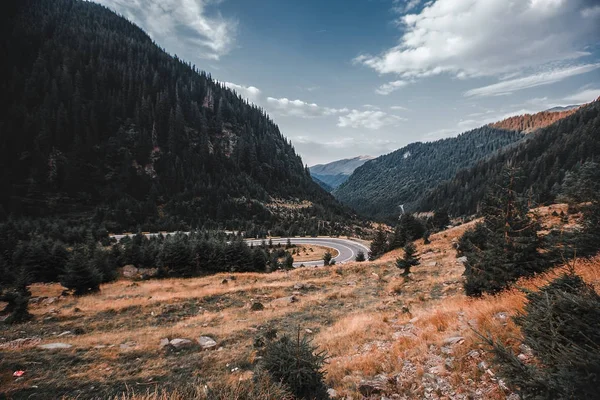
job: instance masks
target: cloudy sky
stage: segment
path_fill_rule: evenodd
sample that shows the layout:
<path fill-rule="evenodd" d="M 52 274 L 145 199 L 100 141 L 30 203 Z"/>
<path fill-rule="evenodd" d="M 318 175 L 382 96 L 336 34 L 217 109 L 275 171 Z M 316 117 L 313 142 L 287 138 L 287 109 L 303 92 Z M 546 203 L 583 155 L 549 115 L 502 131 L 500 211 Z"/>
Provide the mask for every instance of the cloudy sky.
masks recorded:
<path fill-rule="evenodd" d="M 309 165 L 360 155 L 381 155 L 416 141 L 427 141 L 451 136 L 511 115 L 539 111 L 555 106 L 588 102 L 600 96 L 600 0 L 326 0 L 97 0 L 140 25 L 160 46 L 210 73 L 213 77 L 267 110 Z"/>

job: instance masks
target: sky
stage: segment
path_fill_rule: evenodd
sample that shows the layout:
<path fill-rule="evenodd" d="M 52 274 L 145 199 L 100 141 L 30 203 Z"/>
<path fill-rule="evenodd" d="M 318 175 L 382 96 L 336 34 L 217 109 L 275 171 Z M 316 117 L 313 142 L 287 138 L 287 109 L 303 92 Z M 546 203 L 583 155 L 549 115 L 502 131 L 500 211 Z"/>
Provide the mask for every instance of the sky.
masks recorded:
<path fill-rule="evenodd" d="M 417 141 L 430 141 L 452 136 L 513 115 L 537 112 L 556 106 L 585 103 L 600 97 L 600 0 L 173 0 L 96 0 L 139 25 L 166 51 L 194 64 L 253 103 L 265 109 L 309 166 L 360 155 L 379 156 Z"/>

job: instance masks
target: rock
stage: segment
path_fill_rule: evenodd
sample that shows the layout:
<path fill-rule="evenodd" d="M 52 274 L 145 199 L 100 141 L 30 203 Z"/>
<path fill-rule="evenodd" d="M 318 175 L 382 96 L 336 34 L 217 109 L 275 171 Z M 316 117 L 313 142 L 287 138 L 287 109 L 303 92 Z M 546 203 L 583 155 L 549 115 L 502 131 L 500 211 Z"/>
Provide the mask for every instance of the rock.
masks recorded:
<path fill-rule="evenodd" d="M 382 393 L 386 391 L 389 379 L 386 375 L 381 374 L 376 376 L 373 380 L 363 380 L 360 382 L 359 389 L 360 393 L 364 396 L 369 396 Z"/>
<path fill-rule="evenodd" d="M 56 297 L 50 297 L 42 300 L 42 304 L 47 305 L 49 305 L 53 304 L 58 301 L 58 298 Z"/>
<path fill-rule="evenodd" d="M 483 361 L 478 364 L 478 368 L 482 371 L 486 371 L 488 368 L 488 364 L 484 361 Z"/>
<path fill-rule="evenodd" d="M 263 308 L 265 308 L 263 304 L 259 302 L 254 302 L 253 304 L 252 302 L 251 309 L 253 311 L 260 311 L 265 309 Z"/>
<path fill-rule="evenodd" d="M 172 347 L 178 350 L 181 349 L 185 348 L 190 347 L 193 345 L 193 341 L 188 339 L 178 338 L 174 339 L 172 339 L 169 343 Z"/>
<path fill-rule="evenodd" d="M 131 341 L 124 343 L 119 346 L 121 350 L 128 350 L 133 348 L 137 345 L 135 342 Z"/>
<path fill-rule="evenodd" d="M 121 273 L 123 277 L 131 279 L 135 278 L 138 276 L 139 270 L 133 265 L 127 265 L 122 268 L 122 269 Z"/>
<path fill-rule="evenodd" d="M 298 298 L 295 296 L 286 296 L 288 297 L 284 297 L 276 299 L 272 301 L 272 304 L 278 306 L 288 305 L 294 303 L 298 301 Z"/>
<path fill-rule="evenodd" d="M 302 283 L 296 283 L 293 288 L 296 290 L 301 290 L 305 288 L 305 285 Z"/>
<path fill-rule="evenodd" d="M 330 398 L 337 398 L 338 395 L 336 390 L 331 388 L 327 390 L 327 392 Z"/>
<path fill-rule="evenodd" d="M 521 353 L 517 356 L 519 360 L 523 361 L 527 361 L 529 358 L 528 356 L 522 353 Z"/>
<path fill-rule="evenodd" d="M 213 348 L 217 346 L 217 342 L 213 339 L 210 337 L 206 336 L 202 336 L 197 339 L 197 340 L 203 350 L 205 350 Z"/>
<path fill-rule="evenodd" d="M 62 349 L 68 349 L 74 347 L 70 344 L 62 343 L 56 342 L 58 343 L 50 343 L 36 346 L 38 347 L 38 348 L 47 350 Z"/>
<path fill-rule="evenodd" d="M 160 341 L 159 345 L 159 349 L 163 349 L 165 347 L 169 345 L 170 341 L 168 338 L 162 338 Z"/>
<path fill-rule="evenodd" d="M 444 344 L 449 345 L 462 344 L 464 341 L 464 337 L 460 336 L 454 336 L 456 337 L 451 337 L 447 338 L 444 340 Z"/>
<path fill-rule="evenodd" d="M 228 284 L 228 280 L 227 279 L 223 279 L 221 283 L 224 284 Z"/>
<path fill-rule="evenodd" d="M 435 267 L 437 266 L 437 262 L 435 261 L 434 261 L 427 263 L 426 266 L 429 267 Z"/>
<path fill-rule="evenodd" d="M 305 331 L 307 334 L 311 334 L 314 332 L 310 329 L 306 328 Z"/>
<path fill-rule="evenodd" d="M 65 331 L 57 335 L 57 337 L 63 337 L 69 335 L 73 334 L 72 333 L 71 331 Z"/>
<path fill-rule="evenodd" d="M 469 260 L 466 258 L 468 257 L 465 256 L 457 258 L 457 261 L 464 264 L 465 263 Z"/>

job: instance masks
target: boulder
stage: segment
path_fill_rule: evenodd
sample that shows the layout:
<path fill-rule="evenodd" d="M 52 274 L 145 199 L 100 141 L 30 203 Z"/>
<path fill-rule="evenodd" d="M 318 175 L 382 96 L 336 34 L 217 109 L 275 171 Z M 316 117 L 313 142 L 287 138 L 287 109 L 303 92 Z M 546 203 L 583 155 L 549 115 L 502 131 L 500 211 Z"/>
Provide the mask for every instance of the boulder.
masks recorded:
<path fill-rule="evenodd" d="M 386 375 L 381 374 L 376 376 L 371 380 L 363 380 L 360 382 L 359 389 L 360 393 L 364 396 L 369 396 L 384 393 L 387 389 L 389 380 Z"/>
<path fill-rule="evenodd" d="M 38 348 L 47 350 L 64 349 L 68 349 L 74 347 L 70 344 L 62 343 L 56 342 L 58 343 L 50 343 L 36 346 L 38 347 Z"/>
<path fill-rule="evenodd" d="M 162 349 L 169 345 L 170 341 L 168 338 L 162 338 L 160 341 L 159 345 L 159 349 Z"/>
<path fill-rule="evenodd" d="M 202 349 L 205 350 L 213 348 L 217 346 L 217 342 L 212 338 L 207 336 L 202 336 L 197 339 L 197 340 Z"/>
<path fill-rule="evenodd" d="M 286 296 L 288 297 L 284 297 L 276 299 L 272 301 L 272 304 L 276 306 L 281 306 L 288 305 L 294 303 L 298 301 L 298 298 L 295 296 Z"/>

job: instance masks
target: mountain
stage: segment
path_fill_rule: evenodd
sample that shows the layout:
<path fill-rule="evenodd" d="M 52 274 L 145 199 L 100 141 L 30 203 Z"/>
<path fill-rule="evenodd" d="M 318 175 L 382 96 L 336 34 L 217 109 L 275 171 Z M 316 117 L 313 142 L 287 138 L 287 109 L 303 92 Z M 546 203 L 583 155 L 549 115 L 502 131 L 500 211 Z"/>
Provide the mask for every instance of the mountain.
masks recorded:
<path fill-rule="evenodd" d="M 79 216 L 100 222 L 109 230 L 208 227 L 246 228 L 250 225 L 285 228 L 299 220 L 307 227 L 317 220 L 344 221 L 349 217 L 347 210 L 313 181 L 299 156 L 264 110 L 252 105 L 196 67 L 166 53 L 140 28 L 101 5 L 80 0 L 26 0 L 2 5 L 0 49 L 5 61 L 1 66 L 0 89 L 3 95 L 0 105 L 0 216 Z M 278 215 L 280 200 L 303 205 Z"/>
<path fill-rule="evenodd" d="M 581 104 L 577 105 L 560 106 L 554 107 L 547 110 L 544 111 L 546 112 L 559 112 L 572 110 L 581 107 Z"/>
<path fill-rule="evenodd" d="M 310 167 L 311 176 L 319 181 L 324 183 L 334 189 L 338 187 L 348 179 L 354 170 L 373 158 L 370 156 L 359 156 L 354 158 L 335 161 L 327 164 L 321 164 Z"/>
<path fill-rule="evenodd" d="M 453 215 L 463 215 L 475 213 L 481 200 L 488 189 L 498 183 L 503 168 L 507 165 L 521 169 L 524 173 L 525 178 L 518 190 L 529 193 L 531 201 L 539 204 L 553 202 L 562 191 L 565 177 L 575 172 L 583 163 L 597 161 L 600 150 L 600 99 L 594 102 L 579 108 L 571 115 L 527 137 L 524 141 L 495 155 L 489 159 L 480 161 L 472 167 L 459 172 L 455 177 L 439 186 L 425 196 L 419 207 L 422 210 L 430 210 L 445 206 Z"/>
<path fill-rule="evenodd" d="M 414 143 L 393 152 L 370 161 L 355 170 L 348 180 L 333 192 L 336 198 L 368 217 L 391 220 L 398 216 L 400 205 L 404 204 L 407 211 L 414 210 L 425 193 L 445 180 L 450 179 L 460 170 L 474 165 L 477 161 L 490 156 L 504 147 L 516 143 L 524 137 L 523 133 L 485 126 L 462 134 L 457 137 L 426 143 Z"/>
<path fill-rule="evenodd" d="M 330 193 L 334 190 L 333 188 L 326 183 L 314 176 L 312 176 L 312 179 L 322 188 L 326 191 Z"/>
<path fill-rule="evenodd" d="M 570 106 L 560 111 L 561 107 L 533 114 L 527 114 L 511 117 L 495 123 L 490 124 L 490 126 L 499 129 L 512 130 L 526 133 L 530 133 L 550 125 L 573 114 L 579 106 Z"/>

